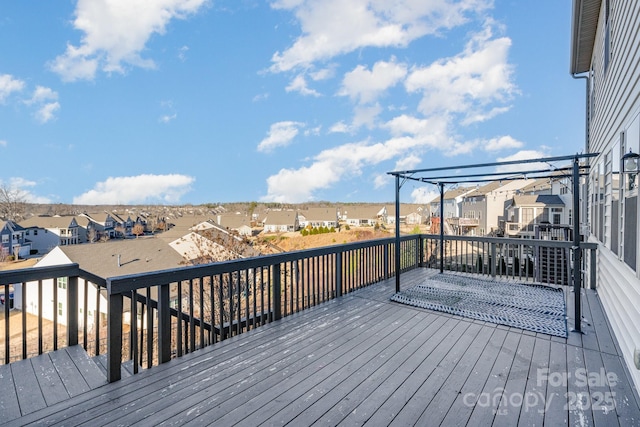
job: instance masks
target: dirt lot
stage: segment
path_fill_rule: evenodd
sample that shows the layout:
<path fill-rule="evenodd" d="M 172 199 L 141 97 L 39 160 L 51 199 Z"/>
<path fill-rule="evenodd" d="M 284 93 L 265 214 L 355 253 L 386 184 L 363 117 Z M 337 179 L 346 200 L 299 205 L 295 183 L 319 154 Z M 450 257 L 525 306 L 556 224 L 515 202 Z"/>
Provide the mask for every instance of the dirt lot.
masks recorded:
<path fill-rule="evenodd" d="M 331 233 L 303 236 L 298 232 L 275 234 L 266 238 L 269 242 L 284 251 L 293 251 L 333 245 L 349 243 L 358 241 L 392 237 L 394 235 L 386 231 L 376 231 L 372 228 L 367 228 L 353 229 L 349 230 L 343 230 Z"/>

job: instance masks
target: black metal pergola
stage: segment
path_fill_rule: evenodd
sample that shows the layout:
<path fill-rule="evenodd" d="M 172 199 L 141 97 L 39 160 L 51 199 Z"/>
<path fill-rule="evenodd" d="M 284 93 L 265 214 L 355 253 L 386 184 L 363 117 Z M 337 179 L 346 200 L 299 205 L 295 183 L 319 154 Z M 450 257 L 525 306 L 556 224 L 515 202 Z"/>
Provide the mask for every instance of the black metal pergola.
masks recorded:
<path fill-rule="evenodd" d="M 444 253 L 444 185 L 476 184 L 497 181 L 509 181 L 527 178 L 537 179 L 542 178 L 555 178 L 572 177 L 573 211 L 573 236 L 574 266 L 581 264 L 580 236 L 580 176 L 588 175 L 589 171 L 588 161 L 580 164 L 581 160 L 595 157 L 599 153 L 588 153 L 554 157 L 475 164 L 387 172 L 395 178 L 395 254 L 396 292 L 400 292 L 400 272 L 401 268 L 400 247 L 400 188 L 408 181 L 414 181 L 437 186 L 440 194 L 440 246 L 440 273 L 443 273 Z M 576 312 L 576 319 L 580 319 L 580 293 L 581 283 L 580 268 L 574 267 L 573 272 L 574 293 Z M 512 169 L 501 171 L 499 169 L 507 166 L 523 166 L 516 171 Z M 560 163 L 565 165 L 555 166 Z"/>

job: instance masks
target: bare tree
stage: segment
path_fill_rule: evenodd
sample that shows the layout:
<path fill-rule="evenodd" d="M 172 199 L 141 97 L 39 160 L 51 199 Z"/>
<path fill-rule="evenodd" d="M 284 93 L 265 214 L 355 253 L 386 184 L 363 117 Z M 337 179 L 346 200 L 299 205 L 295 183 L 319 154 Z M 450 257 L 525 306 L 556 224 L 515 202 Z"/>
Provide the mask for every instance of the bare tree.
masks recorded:
<path fill-rule="evenodd" d="M 132 230 L 132 234 L 136 235 L 136 237 L 137 237 L 144 234 L 144 226 L 140 224 L 137 224 L 133 226 Z"/>
<path fill-rule="evenodd" d="M 25 212 L 26 200 L 23 192 L 18 189 L 13 189 L 5 185 L 0 185 L 0 218 L 4 218 L 6 220 L 17 221 L 21 220 L 24 213 Z"/>

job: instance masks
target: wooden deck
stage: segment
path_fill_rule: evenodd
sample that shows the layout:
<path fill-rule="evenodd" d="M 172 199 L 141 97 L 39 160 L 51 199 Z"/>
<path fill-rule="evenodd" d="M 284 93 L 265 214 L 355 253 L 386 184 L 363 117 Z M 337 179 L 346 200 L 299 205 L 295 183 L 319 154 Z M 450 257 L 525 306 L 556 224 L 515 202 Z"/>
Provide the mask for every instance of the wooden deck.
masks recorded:
<path fill-rule="evenodd" d="M 583 334 L 573 332 L 565 339 L 405 306 L 389 301 L 396 283 L 392 279 L 273 323 L 113 383 L 72 395 L 10 421 L 7 425 L 171 425 L 175 424 L 235 426 L 278 425 L 381 425 L 478 426 L 547 425 L 627 426 L 640 425 L 640 411 L 637 394 L 630 381 L 595 291 L 583 290 Z M 403 289 L 435 271 L 420 269 L 402 275 Z M 567 292 L 569 323 L 572 327 L 573 293 Z M 30 392 L 41 393 L 36 383 Z M 4 376 L 0 385 L 7 386 Z"/>

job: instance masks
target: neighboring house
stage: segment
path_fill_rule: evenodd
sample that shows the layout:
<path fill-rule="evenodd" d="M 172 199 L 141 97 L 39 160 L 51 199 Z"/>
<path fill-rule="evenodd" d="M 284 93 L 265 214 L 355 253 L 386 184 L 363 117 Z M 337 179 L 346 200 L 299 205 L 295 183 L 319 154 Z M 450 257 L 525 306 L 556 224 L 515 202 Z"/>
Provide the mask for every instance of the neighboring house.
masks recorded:
<path fill-rule="evenodd" d="M 386 206 L 380 205 L 350 205 L 348 206 L 342 206 L 340 213 L 340 219 L 346 222 L 350 226 L 374 226 L 379 223 L 386 224 L 388 220 L 388 215 Z"/>
<path fill-rule="evenodd" d="M 281 211 L 270 211 L 263 222 L 264 224 L 264 232 L 267 233 L 288 232 L 292 232 L 296 231 L 300 228 L 298 215 L 296 211 L 288 210 L 283 210 Z"/>
<path fill-rule="evenodd" d="M 195 225 L 191 227 L 188 233 L 170 242 L 169 245 L 175 250 L 188 262 L 194 263 L 217 262 L 240 258 L 259 256 L 261 254 L 256 250 L 244 239 L 240 236 L 233 234 L 228 230 L 220 226 L 213 221 L 209 220 Z"/>
<path fill-rule="evenodd" d="M 217 214 L 216 217 L 216 223 L 224 229 L 233 231 L 237 232 L 241 236 L 245 236 L 249 237 L 253 235 L 252 219 L 246 215 L 240 214 Z"/>
<path fill-rule="evenodd" d="M 103 278 L 107 278 L 177 268 L 183 265 L 183 258 L 162 240 L 153 238 L 141 238 L 80 245 L 58 246 L 45 255 L 34 267 L 54 266 L 75 263 L 83 270 Z M 56 284 L 58 292 L 57 307 L 53 307 L 53 284 L 52 279 L 43 282 L 42 287 L 43 293 L 40 298 L 43 318 L 52 321 L 56 317 L 59 324 L 65 324 L 67 318 L 66 293 L 68 278 L 58 278 Z M 87 296 L 88 307 L 82 309 L 87 311 L 89 328 L 99 318 L 104 321 L 107 309 L 107 300 L 104 290 L 100 291 L 96 285 L 89 282 Z M 22 284 L 15 284 L 14 307 L 35 315 L 39 314 L 38 282 L 27 282 L 27 301 L 22 301 Z M 84 286 L 79 286 L 79 301 L 84 301 Z M 97 303 L 98 292 L 101 293 L 99 311 Z M 83 322 L 83 316 L 79 316 L 79 320 Z"/>
<path fill-rule="evenodd" d="M 311 208 L 304 210 L 298 211 L 299 223 L 301 228 L 307 228 L 305 227 L 316 228 L 324 227 L 337 229 L 339 224 L 338 219 L 338 211 L 336 207 L 322 207 L 320 208 Z"/>
<path fill-rule="evenodd" d="M 551 183 L 549 178 L 539 178 L 535 179 L 531 179 L 527 180 L 527 184 L 520 189 L 519 194 L 524 195 L 548 195 L 553 194 L 553 187 Z"/>
<path fill-rule="evenodd" d="M 521 196 L 514 196 L 506 208 L 507 220 L 505 234 L 507 237 L 530 238 L 534 238 L 536 230 L 536 226 L 541 224 L 568 225 L 566 205 L 560 196 L 556 195 L 523 195 Z"/>
<path fill-rule="evenodd" d="M 93 242 L 105 239 L 111 239 L 117 237 L 118 231 L 121 227 L 123 230 L 125 225 L 122 220 L 118 221 L 115 217 L 108 213 L 107 213 L 104 221 L 99 221 L 87 214 L 82 214 L 79 216 L 86 218 L 88 222 L 86 228 L 88 241 Z"/>
<path fill-rule="evenodd" d="M 16 258 L 24 258 L 29 256 L 32 248 L 30 240 L 27 237 L 25 228 L 12 221 L 7 221 L 5 222 L 0 222 L 0 249 L 3 253 L 0 258 L 7 256 L 13 256 Z"/>
<path fill-rule="evenodd" d="M 460 217 L 462 206 L 462 202 L 465 195 L 475 190 L 475 187 L 459 187 L 446 191 L 443 195 L 443 216 L 445 220 L 452 218 L 456 218 Z M 440 196 L 438 196 L 429 203 L 430 212 L 432 217 L 440 217 Z"/>
<path fill-rule="evenodd" d="M 86 229 L 78 224 L 78 218 L 74 216 L 56 216 L 35 216 L 21 222 L 21 226 L 25 228 L 26 235 L 31 242 L 33 250 L 37 250 L 38 254 L 45 254 L 55 247 L 78 244 L 86 242 Z"/>
<path fill-rule="evenodd" d="M 621 161 L 628 152 L 640 153 L 640 68 L 637 63 L 640 50 L 640 8 L 637 1 L 617 0 L 573 0 L 570 72 L 576 77 L 584 78 L 588 96 L 586 104 L 587 138 L 585 145 L 586 152 L 598 154 L 590 162 L 590 174 L 587 194 L 583 198 L 588 204 L 589 229 L 583 229 L 589 241 L 598 243 L 598 293 L 636 388 L 640 388 L 640 254 L 639 224 L 638 169 L 633 169 L 627 175 L 621 167 L 634 166 Z"/>
<path fill-rule="evenodd" d="M 400 204 L 400 213 L 399 218 L 400 224 L 413 225 L 425 224 L 428 218 L 427 209 L 425 206 L 416 204 Z M 396 220 L 395 205 L 394 203 L 387 208 L 387 224 L 394 225 Z"/>
<path fill-rule="evenodd" d="M 450 222 L 456 234 L 462 235 L 483 236 L 489 234 L 500 235 L 504 229 L 505 217 L 505 209 L 508 201 L 512 199 L 514 195 L 519 194 L 522 188 L 529 184 L 528 180 L 520 179 L 509 181 L 493 181 L 478 188 L 464 195 L 462 199 L 460 218 L 453 218 Z"/>

